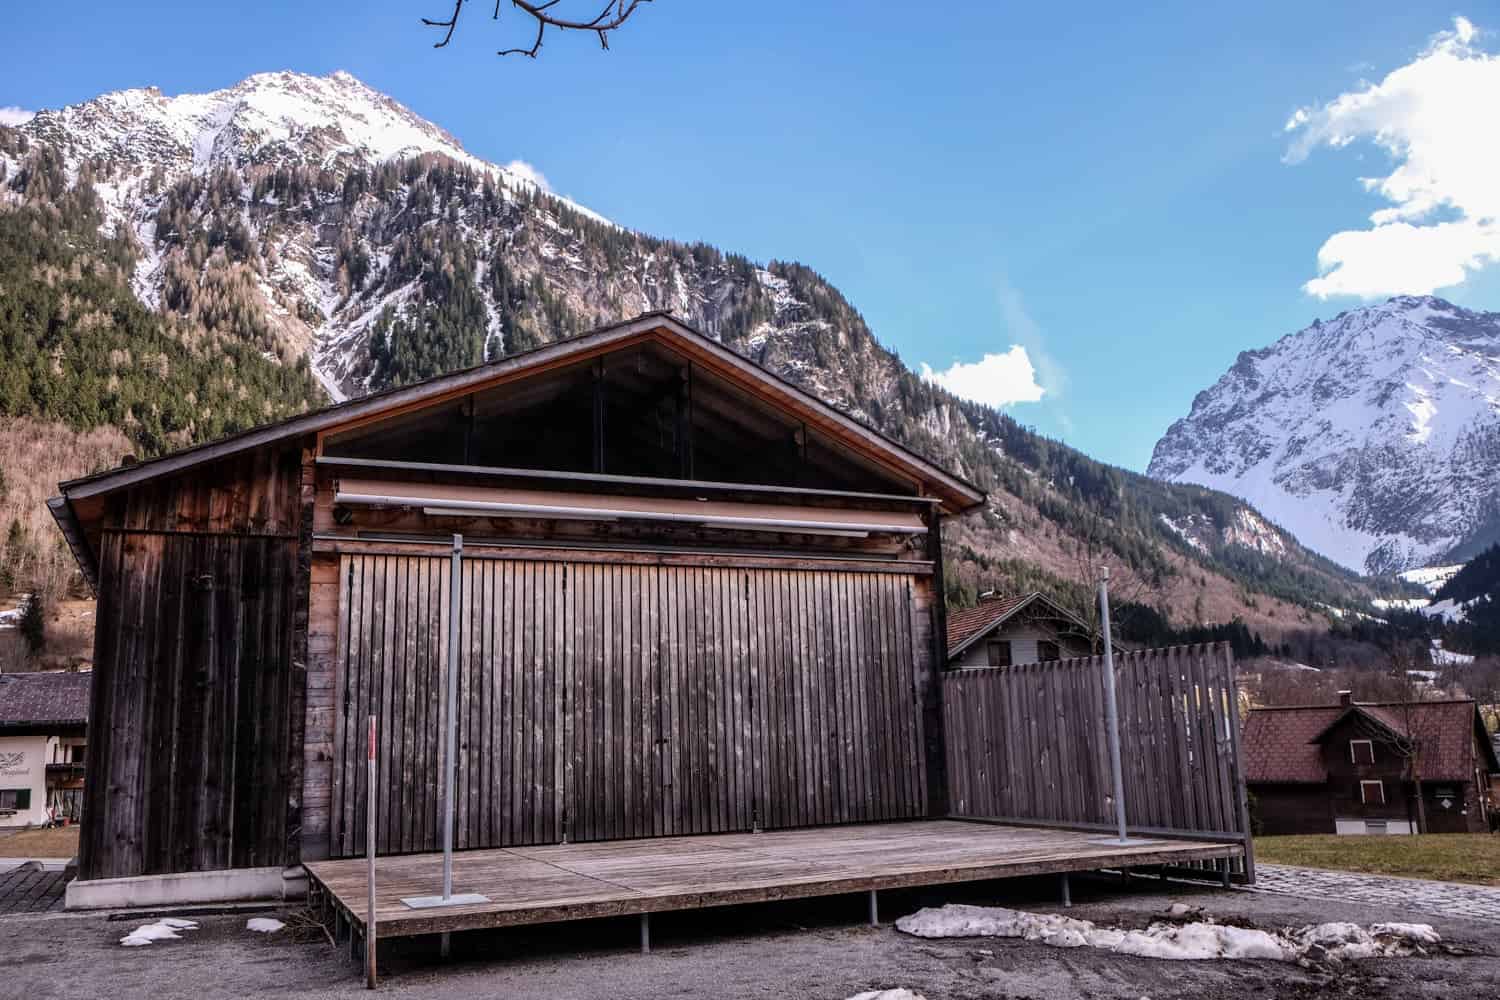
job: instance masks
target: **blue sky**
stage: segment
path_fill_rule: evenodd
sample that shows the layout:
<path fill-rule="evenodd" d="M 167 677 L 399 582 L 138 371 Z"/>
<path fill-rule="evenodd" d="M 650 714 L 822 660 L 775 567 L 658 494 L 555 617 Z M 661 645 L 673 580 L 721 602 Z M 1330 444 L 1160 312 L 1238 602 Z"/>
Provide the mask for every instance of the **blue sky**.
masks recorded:
<path fill-rule="evenodd" d="M 1022 356 L 1032 365 L 1041 399 L 1008 405 L 1015 417 L 1107 461 L 1142 470 L 1158 437 L 1239 353 L 1361 302 L 1433 278 L 1418 265 L 1499 250 L 1482 219 L 1493 183 L 1444 165 L 1494 153 L 1428 134 L 1427 121 L 1447 122 L 1447 134 L 1496 132 L 1494 114 L 1465 101 L 1500 62 L 1486 62 L 1473 80 L 1435 66 L 1434 35 L 1469 69 L 1500 49 L 1500 11 L 1407 3 L 1217 5 L 1021 5 L 952 1 L 925 19 L 845 0 L 657 0 L 616 37 L 608 54 L 586 37 L 551 37 L 537 61 L 492 54 L 527 37 L 473 8 L 449 49 L 434 50 L 416 17 L 445 14 L 444 3 L 309 4 L 269 1 L 253 5 L 71 3 L 60 16 L 11 19 L 0 76 L 0 106 L 55 107 L 113 89 L 156 84 L 168 93 L 217 89 L 260 70 L 349 71 L 440 124 L 485 159 L 533 163 L 555 189 L 631 228 L 680 239 L 700 239 L 762 259 L 800 259 L 830 278 L 909 364 L 941 371 L 994 354 L 1008 358 L 961 385 L 989 394 Z M 1468 306 L 1500 309 L 1500 267 L 1467 271 L 1441 294 Z M 1359 177 L 1388 177 L 1408 156 L 1398 137 L 1410 133 L 1427 185 L 1367 191 Z M 1336 233 L 1353 232 L 1343 273 L 1315 294 L 1319 248 Z M 1405 66 L 1411 71 L 1372 112 L 1356 95 Z M 1465 222 L 1442 238 L 1477 245 L 1414 250 L 1438 223 Z M 1357 235 L 1394 204 L 1405 211 L 1378 243 Z M 1396 155 L 1371 140 L 1392 118 L 1396 119 Z M 1313 109 L 1290 136 L 1283 127 L 1299 108 Z M 1478 28 L 1459 39 L 1458 14 Z"/>

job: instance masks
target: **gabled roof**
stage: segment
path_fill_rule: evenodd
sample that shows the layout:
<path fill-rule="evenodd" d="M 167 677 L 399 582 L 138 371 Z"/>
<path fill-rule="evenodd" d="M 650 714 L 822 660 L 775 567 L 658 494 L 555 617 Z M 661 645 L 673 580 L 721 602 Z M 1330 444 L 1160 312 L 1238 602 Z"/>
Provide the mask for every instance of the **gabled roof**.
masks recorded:
<path fill-rule="evenodd" d="M 1247 713 L 1242 743 L 1247 781 L 1263 783 L 1321 783 L 1327 780 L 1323 744 L 1349 721 L 1358 720 L 1373 739 L 1403 740 L 1422 739 L 1422 778 L 1428 781 L 1471 781 L 1476 767 L 1492 772 L 1500 772 L 1495 750 L 1472 699 L 1410 703 L 1365 703 L 1257 708 Z M 1476 743 L 1481 757 L 1475 758 Z"/>
<path fill-rule="evenodd" d="M 1250 709 L 1245 720 L 1242 750 L 1247 782 L 1304 783 L 1321 783 L 1327 780 L 1321 748 L 1314 738 L 1344 713 L 1338 705 L 1327 706 L 1304 706 Z"/>
<path fill-rule="evenodd" d="M 948 653 L 950 660 L 1028 607 L 1039 606 L 1053 616 L 1061 618 L 1076 626 L 1087 636 L 1089 626 L 1075 614 L 1040 591 L 1022 595 L 995 596 L 981 599 L 974 607 L 950 612 L 947 621 Z"/>
<path fill-rule="evenodd" d="M 0 673 L 0 734 L 8 729 L 45 727 L 76 728 L 86 725 L 88 718 L 91 674 L 72 672 Z"/>
<path fill-rule="evenodd" d="M 578 361 L 641 341 L 656 340 L 803 419 L 864 456 L 919 483 L 950 512 L 965 512 L 983 504 L 985 492 L 665 313 L 651 312 L 500 360 L 383 391 L 133 465 L 63 483 L 60 487 L 65 502 L 105 493 L 245 451 L 370 420 L 393 411 L 432 404 L 563 364 Z M 52 504 L 54 513 L 64 523 L 66 503 Z"/>

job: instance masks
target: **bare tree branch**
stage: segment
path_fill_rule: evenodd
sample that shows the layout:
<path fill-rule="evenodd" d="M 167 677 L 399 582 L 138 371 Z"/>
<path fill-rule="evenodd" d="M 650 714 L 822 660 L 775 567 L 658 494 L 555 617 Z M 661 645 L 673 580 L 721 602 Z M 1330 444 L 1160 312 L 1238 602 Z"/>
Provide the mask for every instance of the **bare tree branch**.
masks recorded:
<path fill-rule="evenodd" d="M 588 20 L 562 17 L 550 12 L 562 0 L 547 0 L 543 2 L 528 0 L 509 0 L 511 6 L 522 14 L 533 19 L 536 25 L 536 33 L 530 48 L 515 47 L 499 50 L 498 55 L 520 54 L 535 59 L 543 43 L 548 27 L 563 31 L 583 31 L 595 33 L 603 49 L 609 50 L 609 34 L 623 26 L 641 5 L 652 0 L 608 0 L 599 14 Z M 421 18 L 423 25 L 445 31 L 442 39 L 433 45 L 439 48 L 446 46 L 452 39 L 466 0 L 454 0 L 454 9 L 447 19 L 440 20 Z M 496 0 L 493 19 L 500 20 L 506 0 Z"/>

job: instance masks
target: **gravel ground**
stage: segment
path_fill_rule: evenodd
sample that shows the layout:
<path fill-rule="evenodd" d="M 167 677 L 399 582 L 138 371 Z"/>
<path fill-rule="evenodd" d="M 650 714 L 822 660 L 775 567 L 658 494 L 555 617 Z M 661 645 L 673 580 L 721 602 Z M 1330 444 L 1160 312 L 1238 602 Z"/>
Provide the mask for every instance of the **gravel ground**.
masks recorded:
<path fill-rule="evenodd" d="M 1334 969 L 1305 968 L 1274 962 L 1167 962 L 1003 940 L 921 940 L 863 924 L 864 898 L 843 898 L 659 916 L 654 920 L 655 953 L 638 955 L 634 920 L 610 920 L 454 936 L 452 961 L 438 961 L 434 941 L 387 942 L 381 949 L 382 995 L 413 998 L 498 997 L 570 1000 L 695 997 L 730 998 L 845 998 L 864 990 L 905 986 L 935 1000 L 988 997 L 1097 1000 L 1339 997 L 1362 998 L 1500 997 L 1500 946 L 1491 923 L 1454 919 L 1431 920 L 1458 953 L 1426 958 L 1374 960 Z M 0 917 L 0 978 L 8 995 L 32 999 L 86 996 L 240 1000 L 245 996 L 365 997 L 356 968 L 315 930 L 266 936 L 245 931 L 245 914 L 201 917 L 201 930 L 144 948 L 121 949 L 117 939 L 146 920 L 56 914 Z M 1116 883 L 1075 881 L 1073 915 L 1104 923 L 1141 926 L 1175 900 L 1201 906 L 1223 921 L 1267 928 L 1332 920 L 1375 921 L 1421 918 L 1387 907 L 1134 881 L 1127 893 Z M 882 916 L 891 920 L 922 905 L 962 900 L 1054 912 L 1053 881 L 1000 883 L 882 895 Z"/>

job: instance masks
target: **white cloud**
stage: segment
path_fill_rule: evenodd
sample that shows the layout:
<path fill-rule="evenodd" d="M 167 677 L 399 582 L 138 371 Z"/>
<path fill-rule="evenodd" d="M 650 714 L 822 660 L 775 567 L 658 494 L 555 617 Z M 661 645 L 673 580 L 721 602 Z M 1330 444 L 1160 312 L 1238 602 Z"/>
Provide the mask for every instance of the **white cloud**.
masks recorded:
<path fill-rule="evenodd" d="M 1481 32 L 1466 18 L 1456 17 L 1452 30 L 1439 33 L 1413 61 L 1387 74 L 1379 83 L 1367 83 L 1325 104 L 1298 109 L 1285 124 L 1286 132 L 1295 134 L 1284 161 L 1298 164 L 1319 147 L 1341 148 L 1366 138 L 1390 154 L 1390 174 L 1360 179 L 1362 184 L 1391 203 L 1371 215 L 1369 229 L 1337 232 L 1318 251 L 1319 276 L 1303 285 L 1306 292 L 1321 298 L 1343 295 L 1371 298 L 1394 294 L 1424 294 L 1463 282 L 1470 273 L 1500 259 L 1500 128 L 1496 128 L 1495 109 L 1500 107 L 1500 58 L 1475 46 Z"/>
<path fill-rule="evenodd" d="M 0 125 L 7 126 L 19 126 L 33 118 L 36 113 L 16 106 L 0 106 Z"/>
<path fill-rule="evenodd" d="M 944 371 L 934 371 L 925 362 L 921 366 L 921 378 L 941 386 L 959 397 L 998 408 L 1020 402 L 1038 402 L 1046 392 L 1037 382 L 1035 369 L 1025 347 L 1014 343 L 1005 353 L 984 355 L 980 361 L 971 363 L 956 362 Z"/>
<path fill-rule="evenodd" d="M 522 178 L 544 191 L 551 193 L 553 189 L 545 176 L 534 165 L 522 160 L 513 160 L 504 165 L 504 169 Z"/>

